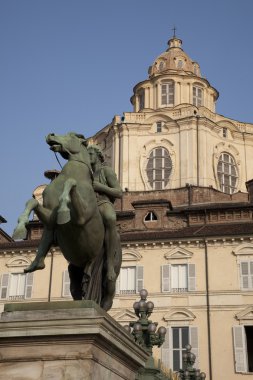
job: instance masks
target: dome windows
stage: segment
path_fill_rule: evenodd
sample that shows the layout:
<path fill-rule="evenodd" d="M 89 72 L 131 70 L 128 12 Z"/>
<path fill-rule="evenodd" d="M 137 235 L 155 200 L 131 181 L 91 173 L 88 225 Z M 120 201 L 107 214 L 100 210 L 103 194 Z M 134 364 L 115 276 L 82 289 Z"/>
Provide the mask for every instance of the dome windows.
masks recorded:
<path fill-rule="evenodd" d="M 145 94 L 144 89 L 141 89 L 139 92 L 139 110 L 141 110 L 145 108 Z"/>
<path fill-rule="evenodd" d="M 164 69 L 165 67 L 165 62 L 161 61 L 160 61 L 158 65 L 158 70 L 160 71 Z"/>
<path fill-rule="evenodd" d="M 174 81 L 170 81 L 162 83 L 161 88 L 161 105 L 164 106 L 173 106 L 174 104 L 174 96 L 175 90 Z"/>
<path fill-rule="evenodd" d="M 177 63 L 177 67 L 178 69 L 182 69 L 183 67 L 183 60 L 179 59 Z"/>
<path fill-rule="evenodd" d="M 222 152 L 219 158 L 217 170 L 218 177 L 220 189 L 224 192 L 230 194 L 234 193 L 236 190 L 237 183 L 238 177 L 237 169 L 234 158 L 228 153 L 224 152 Z"/>
<path fill-rule="evenodd" d="M 193 105 L 197 106 L 198 107 L 202 106 L 203 104 L 203 89 L 201 87 L 194 85 L 193 88 Z"/>
<path fill-rule="evenodd" d="M 151 151 L 147 161 L 146 170 L 149 186 L 154 190 L 161 190 L 167 187 L 172 169 L 172 162 L 169 153 L 165 148 L 161 147 L 157 147 Z"/>

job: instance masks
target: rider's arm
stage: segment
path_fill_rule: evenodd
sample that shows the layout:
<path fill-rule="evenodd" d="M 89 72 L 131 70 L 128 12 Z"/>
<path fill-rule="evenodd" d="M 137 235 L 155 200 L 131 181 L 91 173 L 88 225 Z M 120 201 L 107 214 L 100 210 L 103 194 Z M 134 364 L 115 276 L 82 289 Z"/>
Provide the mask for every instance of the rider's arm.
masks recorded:
<path fill-rule="evenodd" d="M 93 186 L 95 191 L 106 194 L 110 197 L 117 198 L 121 198 L 122 196 L 122 190 L 119 183 L 115 173 L 114 172 L 110 167 L 104 167 L 104 172 L 108 186 L 107 186 L 96 181 L 93 182 Z"/>

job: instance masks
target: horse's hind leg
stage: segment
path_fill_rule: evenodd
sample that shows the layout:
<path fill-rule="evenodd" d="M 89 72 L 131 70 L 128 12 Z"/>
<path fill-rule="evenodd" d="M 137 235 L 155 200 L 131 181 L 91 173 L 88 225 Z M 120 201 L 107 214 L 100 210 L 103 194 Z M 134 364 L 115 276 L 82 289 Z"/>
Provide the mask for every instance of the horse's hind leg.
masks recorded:
<path fill-rule="evenodd" d="M 84 274 L 84 272 L 83 268 L 76 267 L 76 266 L 70 263 L 68 267 L 68 269 L 70 280 L 70 292 L 74 300 L 82 300 L 83 291 L 82 290 L 82 282 Z"/>
<path fill-rule="evenodd" d="M 32 210 L 34 210 L 38 205 L 39 204 L 37 200 L 33 198 L 26 203 L 26 204 L 24 212 L 19 217 L 17 226 L 14 231 L 13 234 L 13 239 L 17 240 L 20 239 L 25 239 L 27 234 L 26 226 L 29 221 L 29 216 Z"/>
<path fill-rule="evenodd" d="M 41 240 L 39 245 L 37 254 L 34 260 L 30 265 L 30 266 L 25 269 L 24 270 L 25 273 L 32 272 L 37 270 L 41 270 L 45 268 L 44 260 L 48 252 L 54 241 L 54 232 L 53 230 L 49 230 L 45 228 L 43 232 Z"/>

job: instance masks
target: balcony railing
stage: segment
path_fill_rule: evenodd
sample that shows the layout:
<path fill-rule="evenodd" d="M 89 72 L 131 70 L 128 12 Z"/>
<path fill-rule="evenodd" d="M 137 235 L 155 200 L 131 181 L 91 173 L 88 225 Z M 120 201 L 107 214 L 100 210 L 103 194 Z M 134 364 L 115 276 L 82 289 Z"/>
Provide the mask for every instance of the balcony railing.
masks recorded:
<path fill-rule="evenodd" d="M 20 301 L 25 299 L 25 296 L 23 295 L 13 295 L 15 296 L 10 296 L 9 295 L 8 300 L 13 301 Z"/>
<path fill-rule="evenodd" d="M 173 288 L 172 287 L 171 292 L 176 293 L 181 293 L 189 291 L 188 290 L 188 288 Z"/>
<path fill-rule="evenodd" d="M 136 290 L 120 290 L 120 294 L 123 294 L 121 295 L 126 294 L 136 294 Z"/>

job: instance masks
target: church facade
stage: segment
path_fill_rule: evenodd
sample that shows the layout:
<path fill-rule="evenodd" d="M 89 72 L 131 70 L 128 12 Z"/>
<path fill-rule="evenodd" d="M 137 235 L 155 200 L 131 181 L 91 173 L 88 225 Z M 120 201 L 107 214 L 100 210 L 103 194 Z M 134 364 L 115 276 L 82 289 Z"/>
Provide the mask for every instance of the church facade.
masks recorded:
<path fill-rule="evenodd" d="M 182 367 L 184 347 L 189 342 L 197 358 L 197 366 L 206 373 L 209 380 L 220 379 L 240 380 L 252 377 L 253 371 L 253 204 L 253 124 L 240 122 L 217 114 L 215 108 L 219 93 L 201 73 L 199 64 L 191 59 L 182 49 L 182 41 L 174 36 L 168 43 L 168 49 L 158 57 L 148 70 L 148 78 L 134 86 L 132 99 L 133 111 L 113 118 L 112 122 L 88 139 L 101 147 L 109 164 L 114 168 L 124 192 L 123 198 L 115 203 L 123 252 L 123 260 L 113 307 L 110 313 L 122 326 L 136 319 L 132 306 L 138 298 L 138 291 L 145 287 L 155 305 L 152 320 L 167 327 L 166 339 L 162 349 L 155 350 L 155 356 L 161 359 L 164 366 L 175 371 Z M 46 260 L 46 269 L 25 276 L 22 271 L 34 258 L 43 227 L 38 220 L 33 219 L 28 226 L 27 240 L 15 242 L 1 230 L 0 251 L 1 303 L 71 299 L 69 292 L 69 281 L 66 262 L 57 248 L 51 250 Z M 33 194 L 40 200 L 44 186 L 39 186 Z"/>

